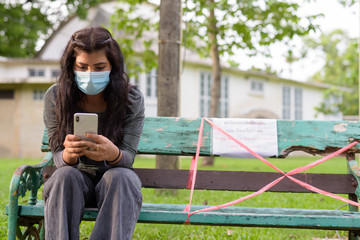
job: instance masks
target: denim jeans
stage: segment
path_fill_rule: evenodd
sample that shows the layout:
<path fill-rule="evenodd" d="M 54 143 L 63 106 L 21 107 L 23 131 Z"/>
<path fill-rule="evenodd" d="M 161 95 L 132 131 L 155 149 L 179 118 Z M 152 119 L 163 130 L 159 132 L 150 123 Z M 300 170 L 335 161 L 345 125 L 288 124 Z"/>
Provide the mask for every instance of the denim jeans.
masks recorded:
<path fill-rule="evenodd" d="M 102 172 L 98 170 L 91 172 L 82 171 L 70 166 L 67 166 L 58 168 L 44 185 L 45 213 L 45 240 L 52 240 L 56 239 L 67 240 L 79 240 L 79 227 L 84 211 L 85 207 L 98 207 L 98 215 L 89 240 L 110 240 L 131 239 L 140 211 L 142 202 L 141 183 L 139 178 L 133 170 L 125 168 L 112 168 Z"/>

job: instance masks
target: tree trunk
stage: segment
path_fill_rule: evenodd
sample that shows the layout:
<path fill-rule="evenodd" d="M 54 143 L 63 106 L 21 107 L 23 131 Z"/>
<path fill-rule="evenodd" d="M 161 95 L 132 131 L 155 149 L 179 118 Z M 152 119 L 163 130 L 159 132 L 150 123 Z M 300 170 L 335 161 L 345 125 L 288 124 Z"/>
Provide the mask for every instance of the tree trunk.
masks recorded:
<path fill-rule="evenodd" d="M 157 86 L 158 92 L 158 116 L 177 117 L 178 113 L 179 86 L 180 70 L 181 23 L 181 0 L 161 0 L 160 7 L 159 47 L 158 66 L 158 82 Z M 163 168 L 174 169 L 178 168 L 178 157 L 174 156 L 156 156 L 156 168 Z"/>
<path fill-rule="evenodd" d="M 211 90 L 211 103 L 209 117 L 219 117 L 219 108 L 221 88 L 221 70 L 219 53 L 217 39 L 217 20 L 215 14 L 215 8 L 216 4 L 215 4 L 214 0 L 209 0 L 210 11 L 209 18 L 209 36 L 211 43 L 210 49 L 211 53 L 212 63 L 212 76 L 213 78 Z M 214 157 L 204 157 L 202 161 L 202 166 L 214 166 Z"/>

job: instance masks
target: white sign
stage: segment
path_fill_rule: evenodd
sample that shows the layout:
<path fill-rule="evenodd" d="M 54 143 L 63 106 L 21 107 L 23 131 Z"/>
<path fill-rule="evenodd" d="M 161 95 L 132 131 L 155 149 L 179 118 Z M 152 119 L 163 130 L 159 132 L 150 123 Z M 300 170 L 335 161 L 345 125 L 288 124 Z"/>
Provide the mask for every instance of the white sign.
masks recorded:
<path fill-rule="evenodd" d="M 263 157 L 278 156 L 277 133 L 277 129 L 276 120 L 270 119 L 229 119 L 213 118 L 212 120 L 214 124 L 258 154 Z M 213 154 L 228 157 L 232 157 L 250 158 L 255 157 L 245 149 L 220 131 L 214 127 L 213 130 Z"/>

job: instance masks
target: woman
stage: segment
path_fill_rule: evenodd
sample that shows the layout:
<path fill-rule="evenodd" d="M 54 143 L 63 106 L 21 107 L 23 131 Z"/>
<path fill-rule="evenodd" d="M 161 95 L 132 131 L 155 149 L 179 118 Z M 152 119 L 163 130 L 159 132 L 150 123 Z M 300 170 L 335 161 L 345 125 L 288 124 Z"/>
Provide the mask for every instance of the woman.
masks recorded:
<path fill-rule="evenodd" d="M 54 162 L 57 169 L 44 186 L 45 210 L 45 236 L 47 240 L 58 239 L 79 239 L 79 226 L 85 207 L 98 207 L 98 215 L 90 239 L 131 239 L 140 210 L 142 201 L 141 188 L 141 182 L 132 168 L 144 121 L 144 101 L 141 92 L 135 87 L 129 85 L 124 65 L 124 60 L 119 46 L 106 29 L 99 27 L 88 27 L 74 33 L 68 43 L 62 56 L 60 64 L 60 75 L 56 84 L 50 87 L 45 95 L 44 108 L 44 122 L 46 126 Z M 78 112 L 97 113 L 99 117 L 98 134 L 86 134 L 92 141 L 87 141 L 73 134 L 73 115 Z"/>

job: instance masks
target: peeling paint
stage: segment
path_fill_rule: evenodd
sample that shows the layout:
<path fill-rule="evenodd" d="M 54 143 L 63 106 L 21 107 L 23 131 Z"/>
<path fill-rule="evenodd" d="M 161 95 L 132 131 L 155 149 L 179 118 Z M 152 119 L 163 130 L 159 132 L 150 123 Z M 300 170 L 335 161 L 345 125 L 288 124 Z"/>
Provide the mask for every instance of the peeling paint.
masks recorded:
<path fill-rule="evenodd" d="M 199 120 L 196 118 L 185 118 L 184 120 L 187 122 L 191 122 Z"/>
<path fill-rule="evenodd" d="M 163 128 L 155 129 L 155 131 L 162 131 L 168 127 L 161 127 Z"/>
<path fill-rule="evenodd" d="M 166 144 L 166 148 L 168 148 L 172 146 L 172 144 L 168 144 L 167 146 Z"/>
<path fill-rule="evenodd" d="M 360 169 L 358 166 L 354 165 L 350 168 L 354 171 L 359 171 Z"/>
<path fill-rule="evenodd" d="M 344 132 L 348 129 L 345 128 L 349 125 L 346 123 L 341 123 L 334 125 L 334 126 L 333 128 L 335 132 Z"/>

